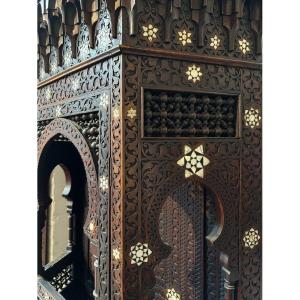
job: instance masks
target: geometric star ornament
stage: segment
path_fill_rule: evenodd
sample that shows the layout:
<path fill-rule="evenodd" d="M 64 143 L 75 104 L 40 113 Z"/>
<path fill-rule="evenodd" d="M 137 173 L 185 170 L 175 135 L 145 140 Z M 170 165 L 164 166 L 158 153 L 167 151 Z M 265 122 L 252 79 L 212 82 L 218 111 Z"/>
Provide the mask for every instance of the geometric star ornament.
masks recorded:
<path fill-rule="evenodd" d="M 261 117 L 258 109 L 254 109 L 253 107 L 249 108 L 251 109 L 245 110 L 244 115 L 245 126 L 247 127 L 251 127 L 253 129 L 254 127 L 258 127 L 260 124 Z"/>
<path fill-rule="evenodd" d="M 99 181 L 99 186 L 102 191 L 107 191 L 109 187 L 108 177 L 106 176 L 100 176 Z"/>
<path fill-rule="evenodd" d="M 170 289 L 168 289 L 167 292 L 166 296 L 167 300 L 180 300 L 181 298 L 179 294 L 175 292 L 177 291 L 174 290 L 174 288 Z"/>
<path fill-rule="evenodd" d="M 220 45 L 221 40 L 219 39 L 217 35 L 213 36 L 215 37 L 210 38 L 211 40 L 210 46 L 214 48 L 216 50 Z"/>
<path fill-rule="evenodd" d="M 137 114 L 136 109 L 137 108 L 131 107 L 130 107 L 127 112 L 127 117 L 128 117 L 133 120 L 134 119 L 135 119 Z"/>
<path fill-rule="evenodd" d="M 120 260 L 120 253 L 119 249 L 115 248 L 114 250 L 113 248 L 113 256 L 115 260 Z"/>
<path fill-rule="evenodd" d="M 202 75 L 203 75 L 201 71 L 201 68 L 197 66 L 194 64 L 195 65 L 188 66 L 188 70 L 186 72 L 187 77 L 188 75 L 188 80 L 191 81 L 195 82 L 200 81 Z"/>
<path fill-rule="evenodd" d="M 251 230 L 245 232 L 243 240 L 244 242 L 245 247 L 248 248 L 252 249 L 256 246 L 258 245 L 260 238 L 258 231 L 253 228 L 249 229 Z"/>
<path fill-rule="evenodd" d="M 139 242 L 137 244 L 131 247 L 129 256 L 131 257 L 131 264 L 136 264 L 139 266 L 143 264 L 141 263 L 148 262 L 148 258 L 151 254 L 152 252 L 149 248 L 147 243 L 143 244 Z"/>
<path fill-rule="evenodd" d="M 192 150 L 189 146 L 185 145 L 184 148 L 184 156 L 180 159 L 177 162 L 178 165 L 183 167 L 186 169 L 185 172 L 185 178 L 187 178 L 193 175 L 199 176 L 199 177 L 203 178 L 204 176 L 204 167 L 210 163 L 208 162 L 210 162 L 208 158 L 204 156 L 203 145 L 201 145 L 194 150 Z"/>
<path fill-rule="evenodd" d="M 185 30 L 178 32 L 179 40 L 182 44 L 184 47 L 187 44 L 191 44 L 192 42 L 191 38 L 192 34 L 193 33 L 188 32 Z"/>
<path fill-rule="evenodd" d="M 152 40 L 157 38 L 157 37 L 156 33 L 158 32 L 158 28 L 155 27 L 151 24 L 150 24 L 146 26 L 142 26 L 143 30 L 143 36 L 148 38 L 149 41 L 152 42 Z"/>
<path fill-rule="evenodd" d="M 246 39 L 241 39 L 243 40 L 239 40 L 239 47 L 243 54 L 247 54 L 245 53 L 250 52 L 249 43 Z"/>

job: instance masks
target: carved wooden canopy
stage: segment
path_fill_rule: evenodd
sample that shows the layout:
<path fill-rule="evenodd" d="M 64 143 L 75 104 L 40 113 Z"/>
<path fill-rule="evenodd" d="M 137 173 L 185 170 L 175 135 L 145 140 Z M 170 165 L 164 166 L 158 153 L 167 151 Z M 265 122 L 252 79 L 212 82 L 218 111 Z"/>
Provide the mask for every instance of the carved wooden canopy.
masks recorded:
<path fill-rule="evenodd" d="M 216 49 L 218 45 L 218 54 L 230 56 L 227 52 L 240 52 L 239 46 L 247 57 L 256 60 L 260 60 L 261 48 L 262 20 L 262 11 L 261 0 L 192 0 L 186 1 L 180 0 L 155 0 L 158 16 L 151 13 L 146 18 L 143 14 L 145 4 L 143 0 L 109 0 L 105 1 L 97 0 L 38 0 L 38 49 L 40 72 L 39 77 L 42 80 L 58 72 L 87 58 L 103 52 L 118 44 L 140 46 L 145 46 L 144 42 L 134 37 L 145 36 L 145 32 L 141 32 L 141 28 L 137 24 L 153 25 L 154 30 L 158 30 L 152 23 L 159 24 L 159 32 L 154 34 L 160 37 L 152 46 L 160 48 L 167 47 L 174 40 L 173 31 L 174 25 L 185 39 L 186 34 L 194 33 L 188 37 L 194 43 L 188 48 L 193 52 L 200 52 L 208 55 L 207 50 L 202 49 L 208 42 Z M 187 1 L 189 3 L 189 15 L 184 16 L 184 20 L 180 15 L 186 8 Z M 212 14 L 218 5 L 219 19 L 213 19 Z M 207 41 L 206 33 L 213 28 L 211 40 Z M 251 37 L 251 44 L 249 49 L 249 41 L 241 38 L 246 35 Z M 118 35 L 123 35 L 122 41 L 118 41 Z M 235 45 L 238 36 L 240 45 Z M 182 50 L 178 45 L 174 50 Z M 79 46 L 84 41 L 84 48 Z M 251 3 L 251 9 L 246 10 Z M 184 26 L 185 32 L 181 31 Z"/>

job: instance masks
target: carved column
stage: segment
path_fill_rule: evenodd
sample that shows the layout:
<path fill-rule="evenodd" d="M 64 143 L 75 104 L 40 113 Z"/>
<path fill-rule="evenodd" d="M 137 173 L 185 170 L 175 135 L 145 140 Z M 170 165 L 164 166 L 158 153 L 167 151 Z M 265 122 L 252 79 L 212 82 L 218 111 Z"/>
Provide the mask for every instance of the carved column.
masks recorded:
<path fill-rule="evenodd" d="M 68 200 L 65 201 L 67 201 L 67 205 L 68 223 L 68 237 L 69 235 L 67 249 L 68 251 L 72 251 L 73 243 L 74 239 L 73 238 L 73 230 L 74 224 L 73 220 L 74 216 L 72 212 L 74 210 L 72 209 L 73 205 L 72 201 Z"/>
<path fill-rule="evenodd" d="M 236 300 L 236 292 L 235 283 L 230 281 L 226 278 L 225 279 L 224 287 L 225 289 L 225 300 Z"/>

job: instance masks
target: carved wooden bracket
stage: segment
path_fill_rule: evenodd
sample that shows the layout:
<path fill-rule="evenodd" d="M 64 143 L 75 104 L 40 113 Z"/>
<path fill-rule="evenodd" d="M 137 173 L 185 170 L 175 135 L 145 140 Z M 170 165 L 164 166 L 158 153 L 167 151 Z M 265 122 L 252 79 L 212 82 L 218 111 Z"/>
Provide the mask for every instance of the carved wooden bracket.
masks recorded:
<path fill-rule="evenodd" d="M 69 35 L 71 41 L 72 47 L 72 52 L 76 54 L 76 36 L 78 35 L 80 28 L 80 19 L 81 21 L 80 9 L 77 4 L 78 3 L 73 0 L 67 0 L 65 4 L 64 3 L 64 7 L 62 15 L 62 19 L 64 27 L 64 31 Z"/>
<path fill-rule="evenodd" d="M 62 25 L 62 15 L 60 10 L 53 10 L 49 15 L 49 22 L 50 26 L 49 27 L 49 32 L 51 39 L 51 45 L 59 48 L 63 43 L 63 37 L 64 33 Z"/>
<path fill-rule="evenodd" d="M 179 12 L 181 8 L 181 0 L 170 0 L 172 1 L 166 0 L 160 0 L 158 6 L 158 12 L 161 17 L 165 20 L 165 41 L 167 42 L 171 42 L 171 26 L 173 21 L 179 18 Z"/>
<path fill-rule="evenodd" d="M 49 57 L 51 49 L 50 43 L 50 39 L 48 31 L 48 22 L 44 20 L 40 25 L 38 29 L 38 36 L 39 54 L 42 56 L 44 60 L 44 66 L 45 72 L 49 72 Z"/>
<path fill-rule="evenodd" d="M 237 32 L 240 22 L 240 18 L 241 18 L 243 14 L 243 10 L 245 3 L 246 0 L 222 0 L 222 13 L 223 25 L 228 31 L 228 35 L 229 41 L 228 43 L 229 51 L 233 51 L 234 49 L 234 45 Z"/>
<path fill-rule="evenodd" d="M 212 1 L 204 0 L 200 1 L 196 0 L 191 0 L 192 18 L 192 20 L 198 24 L 198 45 L 203 47 L 204 43 L 204 39 L 206 27 L 209 23 L 210 21 L 210 14 L 213 12 L 214 0 Z"/>
<path fill-rule="evenodd" d="M 83 20 L 85 24 L 87 24 L 89 31 L 89 36 L 92 37 L 93 35 L 93 29 L 98 20 L 99 14 L 99 8 L 98 1 L 96 0 L 82 0 L 80 1 L 82 10 L 81 11 L 81 20 Z M 94 39 L 90 37 L 90 47 L 94 48 Z"/>
<path fill-rule="evenodd" d="M 108 0 L 107 2 L 107 6 L 111 16 L 112 24 L 112 32 L 113 38 L 117 38 L 117 23 L 119 14 L 122 8 L 126 8 L 125 9 L 128 15 L 129 21 L 129 34 L 133 36 L 136 32 L 136 18 L 135 20 L 137 8 L 136 4 L 136 0 L 118 0 L 114 1 Z"/>
<path fill-rule="evenodd" d="M 256 39 L 256 52 L 257 54 L 261 54 L 262 50 L 261 39 L 262 41 L 262 5 L 261 0 L 254 0 L 252 4 L 252 8 L 250 12 L 251 25 L 251 29 L 254 31 Z"/>

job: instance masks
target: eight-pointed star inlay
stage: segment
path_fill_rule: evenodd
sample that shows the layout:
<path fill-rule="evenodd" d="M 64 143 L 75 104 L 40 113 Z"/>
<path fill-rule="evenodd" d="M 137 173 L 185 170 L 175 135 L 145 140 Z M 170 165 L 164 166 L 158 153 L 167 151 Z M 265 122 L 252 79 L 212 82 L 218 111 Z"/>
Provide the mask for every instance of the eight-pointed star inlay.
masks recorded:
<path fill-rule="evenodd" d="M 143 264 L 141 263 L 148 262 L 148 258 L 151 254 L 152 252 L 149 248 L 147 243 L 143 244 L 139 242 L 136 245 L 132 246 L 130 250 L 131 264 L 136 264 L 139 266 Z"/>
<path fill-rule="evenodd" d="M 250 109 L 246 109 L 244 114 L 245 126 L 247 127 L 251 127 L 252 129 L 259 126 L 260 124 L 261 118 L 259 110 L 252 107 Z"/>
<path fill-rule="evenodd" d="M 251 230 L 245 232 L 243 240 L 244 242 L 245 247 L 248 248 L 252 249 L 256 246 L 258 245 L 260 238 L 258 230 L 256 230 L 253 228 L 249 229 Z"/>
<path fill-rule="evenodd" d="M 189 81 L 193 81 L 194 83 L 198 81 L 200 81 L 202 75 L 203 75 L 201 71 L 201 69 L 198 65 L 197 67 L 195 64 L 191 66 L 188 66 L 188 70 L 186 72 L 187 76 L 188 74 L 188 79 Z"/>
<path fill-rule="evenodd" d="M 202 178 L 204 177 L 204 166 L 208 165 L 210 160 L 206 157 L 204 155 L 203 145 L 201 145 L 194 150 L 192 150 L 189 146 L 185 145 L 184 150 L 184 156 L 176 162 L 180 166 L 185 167 L 185 178 L 187 178 L 193 175 L 196 175 Z"/>

